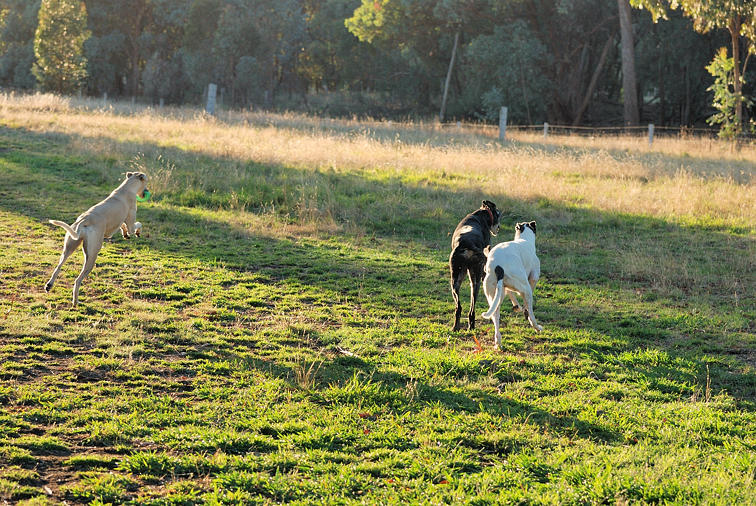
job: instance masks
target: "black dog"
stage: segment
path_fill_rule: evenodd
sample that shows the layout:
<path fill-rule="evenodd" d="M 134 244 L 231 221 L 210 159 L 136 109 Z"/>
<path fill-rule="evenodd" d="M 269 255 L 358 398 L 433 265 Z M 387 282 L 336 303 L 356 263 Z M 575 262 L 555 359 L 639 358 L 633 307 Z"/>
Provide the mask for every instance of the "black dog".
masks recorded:
<path fill-rule="evenodd" d="M 475 326 L 475 305 L 484 271 L 488 249 L 490 245 L 490 237 L 498 233 L 501 212 L 496 209 L 496 205 L 492 202 L 484 200 L 481 208 L 467 215 L 457 226 L 452 237 L 452 251 L 450 256 L 451 288 L 456 307 L 453 328 L 454 332 L 459 329 L 460 318 L 462 310 L 459 295 L 459 290 L 463 278 L 466 272 L 471 282 L 471 304 L 468 316 L 468 329 L 473 330 Z"/>

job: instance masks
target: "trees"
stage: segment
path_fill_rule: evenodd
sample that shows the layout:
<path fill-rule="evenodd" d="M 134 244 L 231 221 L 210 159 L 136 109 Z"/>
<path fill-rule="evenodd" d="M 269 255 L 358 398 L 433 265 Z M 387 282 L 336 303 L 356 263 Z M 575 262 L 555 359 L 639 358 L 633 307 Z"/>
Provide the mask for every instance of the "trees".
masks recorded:
<path fill-rule="evenodd" d="M 31 71 L 34 60 L 34 37 L 38 23 L 37 15 L 39 10 L 40 0 L 31 1 L 27 0 L 0 0 L 0 85 L 21 88 L 33 88 L 36 84 L 36 79 Z"/>
<path fill-rule="evenodd" d="M 630 0 L 632 5 L 648 9 L 653 15 L 655 20 L 667 17 L 667 6 L 674 8 L 681 8 L 686 15 L 693 19 L 695 29 L 703 34 L 709 30 L 723 28 L 728 30 L 731 39 L 733 100 L 731 105 L 734 109 L 736 134 L 742 130 L 743 104 L 742 85 L 747 59 L 743 59 L 741 52 L 744 51 L 748 54 L 756 52 L 754 45 L 756 41 L 756 17 L 756 0 Z M 746 41 L 746 48 L 741 48 L 741 37 Z"/>
<path fill-rule="evenodd" d="M 384 58 L 372 45 L 361 43 L 357 37 L 346 28 L 345 22 L 360 4 L 360 0 L 303 0 L 306 23 L 306 32 L 303 50 L 298 57 L 298 73 L 314 90 L 339 90 L 348 91 L 354 88 L 359 89 L 373 84 L 368 84 L 368 79 L 376 74 L 374 70 Z"/>
<path fill-rule="evenodd" d="M 34 47 L 36 62 L 33 68 L 33 72 L 43 90 L 61 93 L 71 93 L 77 90 L 86 76 L 86 59 L 83 53 L 83 44 L 88 37 L 86 9 L 83 2 L 76 0 L 42 0 L 38 16 L 39 22 L 35 36 Z"/>
<path fill-rule="evenodd" d="M 692 27 L 704 28 L 704 9 L 689 19 L 671 5 L 692 6 L 695 0 L 632 0 L 632 4 L 650 6 L 671 19 L 654 25 L 651 17 L 627 8 L 630 0 L 506 0 L 208 0 L 84 0 L 90 37 L 83 44 L 86 67 L 85 92 L 92 95 L 142 96 L 171 103 L 200 103 L 208 82 L 217 82 L 227 106 L 301 107 L 341 115 L 368 114 L 379 117 L 425 116 L 435 113 L 445 118 L 495 120 L 501 105 L 508 105 L 510 119 L 516 123 L 589 124 L 615 125 L 638 122 L 638 114 L 659 124 L 701 124 L 713 111 L 707 89 L 713 82 L 705 67 L 719 46 L 733 43 L 724 29 L 698 34 Z M 34 43 L 40 0 L 0 0 L 0 86 L 34 88 Z M 739 72 L 745 72 L 745 48 L 751 49 L 753 21 L 743 10 L 737 30 Z M 750 91 L 742 78 L 734 79 L 732 86 L 718 88 L 741 98 Z M 699 1 L 702 6 L 751 4 L 745 0 Z M 324 90 L 337 92 L 310 100 L 304 94 Z M 627 64 L 636 61 L 636 79 Z M 61 45 L 49 42 L 49 52 Z M 55 1 L 81 6 L 73 0 Z"/>
<path fill-rule="evenodd" d="M 456 41 L 488 33 L 493 29 L 493 19 L 500 8 L 495 0 L 362 0 L 362 4 L 355 10 L 353 16 L 345 20 L 346 27 L 361 41 L 397 52 L 405 62 L 411 75 L 408 89 L 412 89 L 416 99 L 426 107 L 431 107 L 442 89 L 441 82 L 450 71 L 450 65 Z"/>

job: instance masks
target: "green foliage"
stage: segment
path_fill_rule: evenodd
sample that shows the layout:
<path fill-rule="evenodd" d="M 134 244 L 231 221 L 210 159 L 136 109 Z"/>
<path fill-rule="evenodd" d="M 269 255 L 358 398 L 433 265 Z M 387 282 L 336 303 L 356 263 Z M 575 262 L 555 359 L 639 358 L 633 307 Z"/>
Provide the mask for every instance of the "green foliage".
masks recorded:
<path fill-rule="evenodd" d="M 652 14 L 655 20 L 668 17 L 668 6 L 674 9 L 682 9 L 686 15 L 693 19 L 695 29 L 704 32 L 718 28 L 729 28 L 731 21 L 736 17 L 740 17 L 746 26 L 750 24 L 756 5 L 756 1 L 752 0 L 630 0 L 631 5 L 649 10 Z"/>
<path fill-rule="evenodd" d="M 33 42 L 35 31 L 38 25 L 37 14 L 39 10 L 40 0 L 31 1 L 25 0 L 1 0 L 0 5 L 0 83 L 5 86 L 30 89 L 36 85 L 36 79 L 31 71 L 34 60 L 34 47 Z"/>
<path fill-rule="evenodd" d="M 719 135 L 721 137 L 730 140 L 737 138 L 742 133 L 742 126 L 738 120 L 736 113 L 736 107 L 739 102 L 749 106 L 753 102 L 741 93 L 735 92 L 733 88 L 734 74 L 733 70 L 734 66 L 733 58 L 728 56 L 726 48 L 720 48 L 713 60 L 707 69 L 714 78 L 714 84 L 707 89 L 713 92 L 713 105 L 719 111 L 706 121 L 713 125 L 721 125 Z"/>
<path fill-rule="evenodd" d="M 696 30 L 704 33 L 714 29 L 727 29 L 731 35 L 732 47 L 732 64 L 727 63 L 722 55 L 717 55 L 707 69 L 717 80 L 711 89 L 715 92 L 714 105 L 720 112 L 711 118 L 710 124 L 722 124 L 721 136 L 731 138 L 738 135 L 741 129 L 743 101 L 742 86 L 744 82 L 742 74 L 747 62 L 747 57 L 744 62 L 741 57 L 740 39 L 742 35 L 746 42 L 746 51 L 750 54 L 756 51 L 756 0 L 631 0 L 631 4 L 637 7 L 649 9 L 655 21 L 662 17 L 667 19 L 667 4 L 675 9 L 680 9 L 693 20 L 693 25 Z M 726 83 L 732 84 L 733 88 L 731 94 Z M 732 71 L 732 78 L 725 77 Z"/>
<path fill-rule="evenodd" d="M 499 101 L 509 102 L 512 123 L 539 123 L 544 119 L 559 124 L 573 122 L 584 99 L 588 99 L 585 121 L 605 124 L 613 119 L 621 103 L 617 53 L 610 50 L 592 96 L 584 97 L 604 44 L 612 35 L 617 5 L 601 0 L 568 0 L 556 2 L 501 2 L 490 0 L 191 0 L 136 0 L 129 2 L 85 0 L 89 37 L 82 43 L 87 75 L 82 84 L 87 95 L 142 96 L 153 103 L 202 103 L 208 82 L 219 84 L 221 107 L 263 106 L 339 116 L 416 117 L 438 110 L 456 32 L 460 34 L 457 65 L 451 76 L 447 114 L 450 118 L 492 121 Z M 709 83 L 704 70 L 708 60 L 705 50 L 719 42 L 720 34 L 686 34 L 692 24 L 681 24 L 673 13 L 669 24 L 651 27 L 649 17 L 636 12 L 637 67 L 642 70 L 642 97 L 653 97 L 643 110 L 658 117 L 655 123 L 701 123 L 710 113 L 706 88 Z M 0 0 L 0 85 L 28 89 L 36 86 L 34 44 L 40 0 Z M 742 34 L 749 39 L 753 26 L 739 2 L 743 17 Z M 641 3 L 667 11 L 668 2 L 649 0 Z M 659 34 L 674 31 L 660 44 Z M 709 16 L 704 5 L 698 11 Z"/>
<path fill-rule="evenodd" d="M 481 98 L 475 109 L 482 110 L 481 119 L 491 122 L 497 121 L 501 105 L 509 106 L 510 122 L 530 124 L 539 123 L 547 119 L 546 103 L 542 98 L 553 93 L 553 85 L 547 77 L 537 70 L 549 64 L 549 50 L 543 45 L 525 23 L 517 22 L 508 27 L 496 27 L 491 35 L 482 35 L 474 39 L 467 48 L 464 69 L 465 74 L 471 77 L 470 81 L 476 85 L 470 94 Z"/>
<path fill-rule="evenodd" d="M 33 72 L 42 90 L 69 94 L 79 89 L 87 74 L 86 66 L 87 62 L 83 52 L 83 46 L 88 37 L 86 7 L 82 0 L 42 0 L 39 12 L 39 21 L 34 40 L 34 52 L 36 59 Z"/>

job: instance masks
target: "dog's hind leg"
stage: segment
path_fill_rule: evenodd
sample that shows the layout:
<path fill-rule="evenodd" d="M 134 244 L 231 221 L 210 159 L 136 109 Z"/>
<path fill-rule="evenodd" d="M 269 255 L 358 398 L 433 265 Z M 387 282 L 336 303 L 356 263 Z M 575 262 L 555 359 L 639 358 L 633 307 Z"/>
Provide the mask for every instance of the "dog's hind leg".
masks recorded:
<path fill-rule="evenodd" d="M 492 316 L 492 320 L 494 325 L 495 334 L 494 339 L 495 337 L 495 344 L 496 348 L 500 348 L 501 344 L 502 338 L 500 330 L 500 306 Z"/>
<path fill-rule="evenodd" d="M 85 238 L 83 247 L 84 257 L 84 264 L 80 273 L 76 279 L 74 285 L 72 303 L 74 307 L 78 305 L 78 295 L 81 283 L 86 276 L 91 272 L 95 265 L 96 258 L 102 246 L 102 242 L 96 240 L 92 241 Z"/>
<path fill-rule="evenodd" d="M 484 313 L 484 318 L 490 311 L 494 304 L 498 304 L 494 311 L 490 317 L 494 325 L 495 335 L 495 346 L 500 349 L 502 337 L 500 330 L 500 302 L 495 301 L 498 281 L 497 277 L 494 273 L 488 272 L 483 280 L 484 291 L 490 307 L 488 312 Z"/>
<path fill-rule="evenodd" d="M 45 285 L 45 291 L 49 292 L 53 287 L 62 267 L 65 262 L 81 243 L 82 239 L 75 240 L 68 234 L 66 234 L 63 249 L 59 261 L 50 278 Z"/>
<path fill-rule="evenodd" d="M 462 309 L 461 305 L 459 292 L 462 280 L 465 272 L 463 267 L 450 262 L 451 280 L 451 288 L 455 306 L 454 322 L 451 330 L 456 331 L 459 329 L 459 323 Z"/>
<path fill-rule="evenodd" d="M 474 330 L 475 326 L 475 308 L 483 274 L 483 265 L 476 265 L 468 268 L 468 276 L 470 280 L 471 290 L 471 303 L 468 315 L 468 330 Z"/>

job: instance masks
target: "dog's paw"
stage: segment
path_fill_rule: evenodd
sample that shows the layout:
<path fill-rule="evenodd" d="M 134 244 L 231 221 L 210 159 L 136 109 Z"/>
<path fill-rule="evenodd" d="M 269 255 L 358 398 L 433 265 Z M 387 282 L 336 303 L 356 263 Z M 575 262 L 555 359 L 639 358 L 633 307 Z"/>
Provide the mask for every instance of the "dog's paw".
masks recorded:
<path fill-rule="evenodd" d="M 54 284 L 49 282 L 45 284 L 44 287 L 45 292 L 48 292 L 52 289 L 53 285 Z"/>
<path fill-rule="evenodd" d="M 512 311 L 516 313 L 519 313 L 523 311 L 522 307 L 518 305 L 516 306 L 513 305 L 512 307 Z"/>
<path fill-rule="evenodd" d="M 541 325 L 537 324 L 532 327 L 538 332 L 539 332 L 543 331 L 543 327 Z"/>

